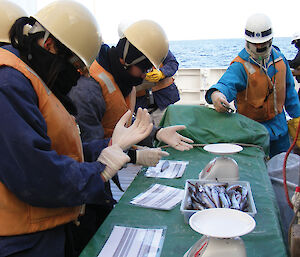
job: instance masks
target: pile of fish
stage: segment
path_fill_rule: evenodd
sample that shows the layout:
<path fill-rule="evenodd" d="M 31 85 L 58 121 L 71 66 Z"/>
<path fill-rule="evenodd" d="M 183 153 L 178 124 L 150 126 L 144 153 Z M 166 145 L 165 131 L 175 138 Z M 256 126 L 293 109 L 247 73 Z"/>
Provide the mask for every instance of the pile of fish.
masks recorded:
<path fill-rule="evenodd" d="M 243 211 L 248 211 L 248 192 L 247 188 L 239 184 L 228 185 L 228 183 L 212 183 L 202 184 L 187 182 L 189 183 L 187 200 L 186 203 L 186 209 L 191 210 L 201 210 L 209 208 L 230 208 Z"/>

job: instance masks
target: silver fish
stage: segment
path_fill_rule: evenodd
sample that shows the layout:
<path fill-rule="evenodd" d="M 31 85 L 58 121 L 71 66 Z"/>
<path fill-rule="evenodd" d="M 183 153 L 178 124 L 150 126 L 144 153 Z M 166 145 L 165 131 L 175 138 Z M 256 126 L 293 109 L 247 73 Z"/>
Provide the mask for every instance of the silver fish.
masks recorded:
<path fill-rule="evenodd" d="M 248 206 L 248 202 L 246 197 L 245 199 L 241 201 L 240 208 L 242 211 L 246 211 L 246 210 Z"/>
<path fill-rule="evenodd" d="M 233 190 L 238 191 L 236 190 L 241 190 L 242 186 L 238 184 L 233 184 L 235 185 L 228 186 L 226 189 L 227 192 L 231 190 Z"/>
<path fill-rule="evenodd" d="M 165 161 L 161 167 L 161 170 L 159 171 L 163 172 L 167 169 L 168 169 L 170 165 L 169 162 L 170 161 Z"/>
<path fill-rule="evenodd" d="M 219 199 L 219 195 L 217 187 L 213 186 L 211 188 L 211 193 L 213 201 L 215 204 L 217 208 L 221 208 L 220 200 Z"/>
<path fill-rule="evenodd" d="M 243 187 L 242 188 L 242 200 L 246 199 L 246 198 L 248 194 L 248 192 L 247 188 Z"/>
<path fill-rule="evenodd" d="M 202 192 L 201 194 L 203 202 L 205 202 L 208 208 L 216 208 L 216 205 L 214 203 L 208 196 L 205 192 Z"/>
<path fill-rule="evenodd" d="M 209 187 L 206 185 L 203 186 L 205 192 L 210 199 L 212 200 L 211 190 L 210 187 Z"/>
<path fill-rule="evenodd" d="M 242 196 L 240 192 L 238 191 L 236 191 L 235 194 L 235 196 L 237 200 L 238 204 L 240 204 L 242 200 Z"/>
<path fill-rule="evenodd" d="M 231 196 L 231 208 L 233 209 L 240 210 L 240 206 L 238 202 L 234 193 L 232 193 Z"/>
<path fill-rule="evenodd" d="M 219 195 L 222 208 L 229 208 L 230 207 L 226 197 L 225 194 L 226 193 L 220 192 Z"/>

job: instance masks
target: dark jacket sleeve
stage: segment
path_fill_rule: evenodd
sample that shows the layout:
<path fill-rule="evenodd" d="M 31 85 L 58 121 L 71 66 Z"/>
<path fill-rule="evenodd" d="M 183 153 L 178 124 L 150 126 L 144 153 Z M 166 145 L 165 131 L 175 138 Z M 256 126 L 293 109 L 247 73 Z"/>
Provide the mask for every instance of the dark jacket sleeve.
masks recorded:
<path fill-rule="evenodd" d="M 70 91 L 69 96 L 74 103 L 77 109 L 78 114 L 76 116 L 76 120 L 79 125 L 81 133 L 81 137 L 84 142 L 88 142 L 96 139 L 100 139 L 104 138 L 104 130 L 101 121 L 105 112 L 105 103 L 100 85 L 92 78 L 89 78 L 82 76 L 78 81 L 76 86 Z"/>
<path fill-rule="evenodd" d="M 102 150 L 103 149 L 108 146 L 108 145 L 110 138 L 106 139 L 95 140 L 85 143 L 87 142 L 83 142 L 83 144 L 84 160 L 87 162 L 92 162 L 96 161 L 100 154 Z"/>
<path fill-rule="evenodd" d="M 293 60 L 289 60 L 288 63 L 289 61 L 289 66 L 294 69 L 297 69 L 300 65 L 300 52 L 299 50 L 297 54 Z"/>
<path fill-rule="evenodd" d="M 171 77 L 177 72 L 179 64 L 176 59 L 175 57 L 169 49 L 167 56 L 163 62 L 163 67 L 161 68 L 160 69 L 166 77 Z"/>
<path fill-rule="evenodd" d="M 0 68 L 0 115 L 1 119 L 0 128 L 0 181 L 14 194 L 21 200 L 34 206 L 49 207 L 75 206 L 85 203 L 90 203 L 101 204 L 108 199 L 104 192 L 104 184 L 99 173 L 104 170 L 105 166 L 99 162 L 84 163 L 80 163 L 67 156 L 59 155 L 55 151 L 51 149 L 51 141 L 47 134 L 47 127 L 44 119 L 39 110 L 37 97 L 30 82 L 19 72 L 11 68 Z"/>

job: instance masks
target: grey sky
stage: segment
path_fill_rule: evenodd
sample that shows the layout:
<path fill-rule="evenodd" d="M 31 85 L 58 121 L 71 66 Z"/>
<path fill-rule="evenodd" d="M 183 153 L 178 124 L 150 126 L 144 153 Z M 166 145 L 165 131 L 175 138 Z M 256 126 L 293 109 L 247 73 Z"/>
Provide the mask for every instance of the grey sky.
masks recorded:
<path fill-rule="evenodd" d="M 149 1 L 139 0 L 116 0 L 112 1 L 104 0 L 85 0 L 80 2 L 86 6 L 95 16 L 99 24 L 104 40 L 109 43 L 116 43 L 118 39 L 117 29 L 119 22 L 125 19 L 130 19 L 134 20 L 143 19 L 151 19 L 157 22 L 163 27 L 167 34 L 169 40 L 185 40 L 200 39 L 223 38 L 242 38 L 244 27 L 247 17 L 256 12 L 262 12 L 266 14 L 271 18 L 273 25 L 275 37 L 291 37 L 296 31 L 300 31 L 299 13 L 300 5 L 300 0 L 290 0 L 282 2 L 278 6 L 276 1 L 264 0 L 266 1 L 258 0 L 247 1 L 237 0 L 209 0 L 205 1 L 201 0 L 153 0 Z M 13 0 L 26 10 L 29 15 L 34 13 L 41 8 L 54 0 Z"/>

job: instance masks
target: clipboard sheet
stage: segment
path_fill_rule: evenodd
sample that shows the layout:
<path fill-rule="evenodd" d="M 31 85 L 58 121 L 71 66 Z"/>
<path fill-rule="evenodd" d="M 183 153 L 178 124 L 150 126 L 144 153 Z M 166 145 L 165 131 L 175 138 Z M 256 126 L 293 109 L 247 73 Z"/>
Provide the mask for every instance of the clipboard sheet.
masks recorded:
<path fill-rule="evenodd" d="M 145 172 L 145 176 L 147 177 L 166 178 L 178 178 L 182 177 L 183 173 L 184 173 L 185 169 L 189 162 L 185 161 L 176 161 L 164 160 L 160 160 L 158 164 L 154 167 L 148 167 L 147 171 Z M 166 162 L 170 163 L 169 164 L 168 168 L 167 168 L 164 170 L 162 170 L 162 168 L 165 163 Z"/>
<path fill-rule="evenodd" d="M 159 184 L 153 184 L 148 190 L 143 193 L 140 194 L 131 200 L 130 203 L 141 207 L 157 209 L 162 210 L 170 210 L 176 206 L 176 205 L 182 201 L 184 195 L 184 191 L 183 189 L 179 189 L 172 187 Z"/>
<path fill-rule="evenodd" d="M 99 257 L 124 257 L 128 256 L 133 257 L 159 257 L 161 250 L 164 238 L 165 230 L 167 229 L 161 228 L 157 229 L 149 228 L 140 228 L 121 226 L 115 225 L 112 231 L 110 236 L 98 256 Z"/>

